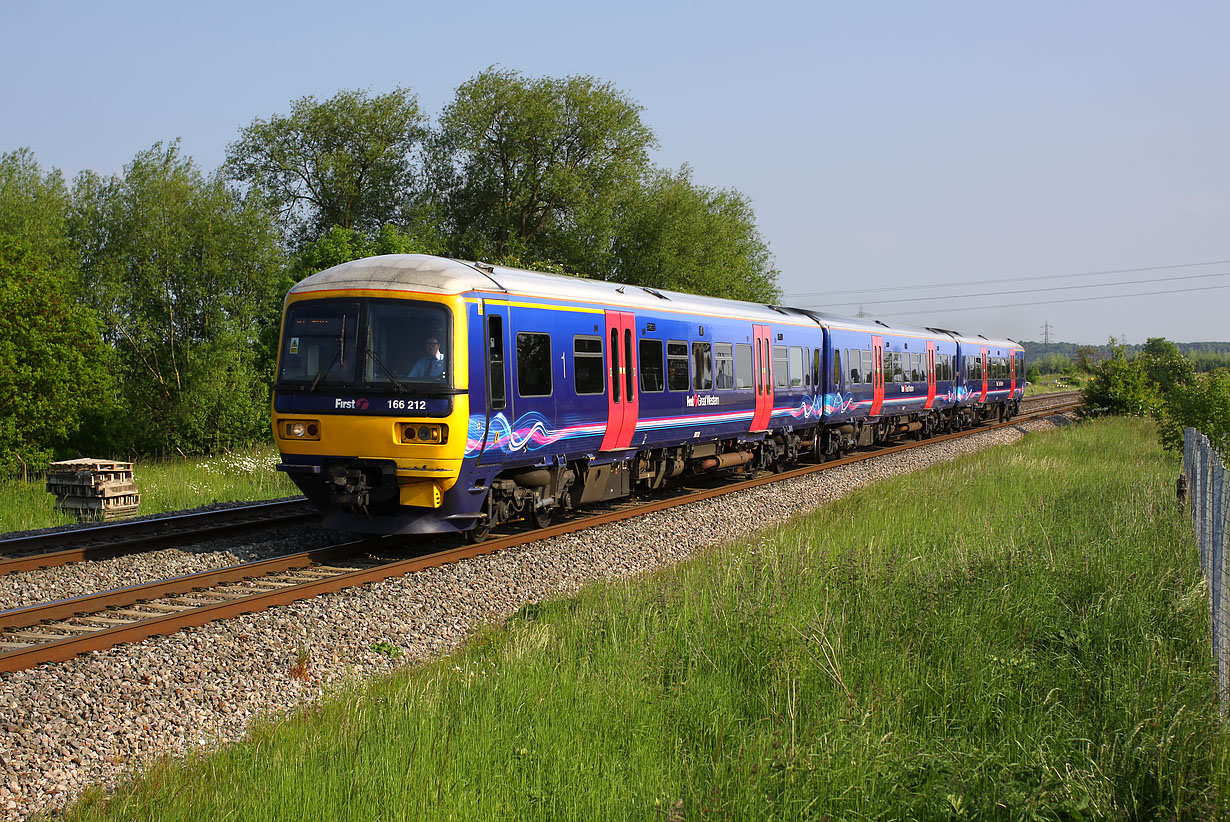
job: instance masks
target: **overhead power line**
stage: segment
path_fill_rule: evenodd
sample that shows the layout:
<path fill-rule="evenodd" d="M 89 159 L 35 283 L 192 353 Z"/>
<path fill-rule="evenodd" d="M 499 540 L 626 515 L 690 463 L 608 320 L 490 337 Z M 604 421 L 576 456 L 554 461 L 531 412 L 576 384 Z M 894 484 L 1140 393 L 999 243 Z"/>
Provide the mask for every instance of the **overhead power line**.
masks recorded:
<path fill-rule="evenodd" d="M 1230 272 L 1217 273 L 1161 278 L 1152 278 L 1110 283 L 1098 283 L 1085 285 L 1055 286 L 1033 289 L 1026 289 L 924 297 L 919 297 L 840 303 L 827 303 L 823 306 L 812 306 L 816 308 L 851 305 L 867 305 L 961 299 L 985 296 L 1000 296 L 1057 291 L 1115 287 L 1137 284 L 1143 284 L 1230 276 Z"/>
<path fill-rule="evenodd" d="M 1215 265 L 1230 264 L 1230 260 L 1211 261 L 1168 265 L 1047 275 L 1026 275 L 1013 277 L 968 281 L 930 284 L 890 286 L 876 288 L 794 293 L 787 295 L 791 298 L 835 295 L 875 293 L 887 291 L 914 290 L 925 288 L 938 288 L 1045 280 L 1127 273 L 1135 273 Z"/>
<path fill-rule="evenodd" d="M 1090 297 L 1030 302 L 1016 302 L 1004 304 L 950 308 L 939 308 L 933 307 L 927 310 L 899 312 L 887 312 L 879 316 L 903 316 L 921 314 L 947 313 L 961 311 L 984 310 L 1042 305 L 1116 299 L 1146 296 L 1167 296 L 1173 294 L 1195 292 L 1230 288 L 1230 284 L 1222 285 L 1129 294 L 1109 295 Z"/>

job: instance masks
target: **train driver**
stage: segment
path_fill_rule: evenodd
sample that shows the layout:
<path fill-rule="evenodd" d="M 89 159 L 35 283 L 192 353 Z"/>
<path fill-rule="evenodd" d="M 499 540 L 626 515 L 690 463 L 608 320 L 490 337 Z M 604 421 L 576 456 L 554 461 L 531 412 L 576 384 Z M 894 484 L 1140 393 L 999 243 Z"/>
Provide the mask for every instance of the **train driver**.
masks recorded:
<path fill-rule="evenodd" d="M 425 342 L 426 354 L 416 362 L 408 374 L 408 378 L 443 380 L 445 376 L 445 359 L 437 337 L 428 337 Z"/>

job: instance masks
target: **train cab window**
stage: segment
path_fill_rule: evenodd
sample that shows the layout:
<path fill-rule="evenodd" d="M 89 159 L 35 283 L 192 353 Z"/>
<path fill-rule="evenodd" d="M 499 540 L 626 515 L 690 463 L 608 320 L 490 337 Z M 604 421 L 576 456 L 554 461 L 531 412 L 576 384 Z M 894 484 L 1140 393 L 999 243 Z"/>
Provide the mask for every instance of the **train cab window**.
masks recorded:
<path fill-rule="evenodd" d="M 689 366 L 688 347 L 686 342 L 667 341 L 667 387 L 672 391 L 689 391 Z"/>
<path fill-rule="evenodd" d="M 753 379 L 754 371 L 752 353 L 752 346 L 748 344 L 736 344 L 735 349 L 735 388 L 740 389 L 753 389 Z"/>
<path fill-rule="evenodd" d="M 715 343 L 713 351 L 716 369 L 715 380 L 715 386 L 717 390 L 733 389 L 735 387 L 733 345 L 729 343 Z"/>
<path fill-rule="evenodd" d="M 712 347 L 710 343 L 704 342 L 693 342 L 692 347 L 692 390 L 712 390 L 713 384 L 713 372 Z"/>
<path fill-rule="evenodd" d="M 594 336 L 575 336 L 574 341 L 574 354 L 573 367 L 575 391 L 577 395 L 587 395 L 602 394 L 605 389 L 602 338 Z"/>
<path fill-rule="evenodd" d="M 774 387 L 781 388 L 787 387 L 789 383 L 788 374 L 788 354 L 786 346 L 773 346 L 773 375 Z"/>
<path fill-rule="evenodd" d="M 639 362 L 641 389 L 642 393 L 649 392 L 661 392 L 665 389 L 663 357 L 663 343 L 659 340 L 642 338 L 639 342 Z"/>
<path fill-rule="evenodd" d="M 516 357 L 518 392 L 521 397 L 550 396 L 552 388 L 550 335 L 545 333 L 518 332 L 517 337 L 517 348 Z"/>
<path fill-rule="evenodd" d="M 802 347 L 792 346 L 789 351 L 790 387 L 801 387 L 803 384 L 804 360 L 804 356 Z"/>

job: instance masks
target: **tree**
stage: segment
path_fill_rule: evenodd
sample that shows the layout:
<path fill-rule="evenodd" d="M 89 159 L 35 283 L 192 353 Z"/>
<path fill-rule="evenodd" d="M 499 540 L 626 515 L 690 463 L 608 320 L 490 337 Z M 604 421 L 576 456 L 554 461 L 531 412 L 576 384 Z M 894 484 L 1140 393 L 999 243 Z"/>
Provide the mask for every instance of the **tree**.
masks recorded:
<path fill-rule="evenodd" d="M 1192 427 L 1202 431 L 1226 459 L 1230 459 L 1230 369 L 1220 369 L 1211 373 L 1196 375 L 1180 390 L 1173 391 L 1166 395 L 1165 404 L 1159 417 L 1161 441 L 1165 447 L 1179 450 L 1183 449 L 1183 428 Z"/>
<path fill-rule="evenodd" d="M 74 256 L 66 234 L 66 220 L 69 209 L 69 193 L 62 174 L 57 168 L 44 173 L 28 147 L 11 152 L 0 154 L 0 233 L 22 238 L 22 243 L 29 251 L 62 268 L 71 265 Z"/>
<path fill-rule="evenodd" d="M 1083 390 L 1084 406 L 1081 413 L 1088 415 L 1117 414 L 1140 416 L 1153 414 L 1159 406 L 1160 398 L 1154 386 L 1150 381 L 1140 358 L 1128 360 L 1124 346 L 1117 343 L 1113 338 L 1109 341 L 1110 357 L 1100 360 L 1083 357 L 1084 367 L 1091 375 L 1088 383 Z"/>
<path fill-rule="evenodd" d="M 686 165 L 676 173 L 656 171 L 624 201 L 613 241 L 613 270 L 607 278 L 639 285 L 765 303 L 775 302 L 780 295 L 769 249 L 756 227 L 753 210 L 747 197 L 732 189 L 716 189 L 694 185 L 690 169 Z"/>
<path fill-rule="evenodd" d="M 1163 338 L 1149 338 L 1138 356 L 1147 377 L 1159 390 L 1164 396 L 1175 389 L 1187 385 L 1192 381 L 1195 371 L 1192 361 L 1182 354 L 1177 345 Z"/>
<path fill-rule="evenodd" d="M 248 184 L 278 216 L 289 245 L 300 245 L 318 239 L 333 226 L 375 232 L 384 222 L 400 222 L 413 204 L 416 179 L 413 154 L 427 132 L 416 98 L 410 91 L 401 88 L 371 98 L 366 91 L 341 91 L 323 103 L 310 96 L 292 102 L 290 116 L 274 115 L 267 120 L 257 119 L 241 131 L 239 139 L 228 147 L 225 170 L 231 179 Z"/>
<path fill-rule="evenodd" d="M 445 108 L 428 152 L 433 189 L 456 239 L 454 253 L 479 258 L 551 259 L 577 271 L 568 249 L 578 248 L 576 229 L 583 215 L 612 209 L 621 191 L 637 182 L 647 166 L 647 151 L 656 144 L 652 131 L 640 121 L 640 107 L 610 85 L 587 76 L 529 79 L 514 71 L 491 68 L 458 87 L 454 101 Z"/>
<path fill-rule="evenodd" d="M 59 271 L 21 239 L 0 233 L 0 361 L 5 365 L 0 370 L 0 466 L 9 471 L 18 464 L 45 465 L 55 447 L 62 444 L 80 426 L 81 414 L 107 394 L 106 355 L 95 317 L 72 296 L 71 276 Z"/>
<path fill-rule="evenodd" d="M 80 250 L 88 297 L 102 321 L 105 339 L 114 347 L 119 385 L 119 413 L 102 427 L 112 433 L 111 447 L 161 453 L 176 450 L 201 453 L 266 437 L 268 390 L 272 369 L 272 334 L 261 331 L 277 326 L 281 297 L 288 284 L 272 220 L 263 209 L 229 191 L 219 175 L 206 178 L 173 142 L 139 153 L 120 176 L 105 179 L 89 172 L 79 176 L 74 185 L 73 237 Z"/>

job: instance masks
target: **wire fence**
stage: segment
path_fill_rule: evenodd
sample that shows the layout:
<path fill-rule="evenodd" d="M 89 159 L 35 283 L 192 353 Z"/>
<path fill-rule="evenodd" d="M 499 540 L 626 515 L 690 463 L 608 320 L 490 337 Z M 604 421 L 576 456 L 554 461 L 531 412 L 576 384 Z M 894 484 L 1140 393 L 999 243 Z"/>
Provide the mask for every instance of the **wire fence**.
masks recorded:
<path fill-rule="evenodd" d="M 1230 485 L 1224 463 L 1205 436 L 1195 429 L 1186 427 L 1184 434 L 1184 475 L 1187 491 L 1190 496 L 1194 530 L 1199 543 L 1201 563 L 1208 588 L 1213 647 L 1217 664 L 1219 691 L 1223 716 L 1230 712 L 1230 592 L 1227 577 L 1230 561 L 1227 555 L 1227 533 L 1230 529 Z"/>

